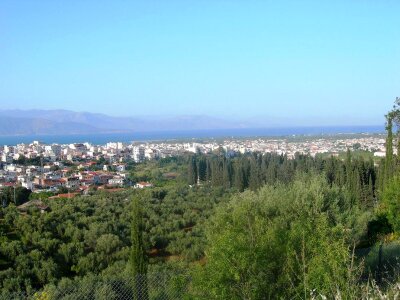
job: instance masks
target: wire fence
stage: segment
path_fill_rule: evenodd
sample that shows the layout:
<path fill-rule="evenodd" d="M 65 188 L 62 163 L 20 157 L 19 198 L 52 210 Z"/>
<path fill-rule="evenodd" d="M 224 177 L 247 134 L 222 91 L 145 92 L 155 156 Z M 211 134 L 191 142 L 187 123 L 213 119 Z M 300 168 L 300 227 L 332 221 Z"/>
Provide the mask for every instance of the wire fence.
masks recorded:
<path fill-rule="evenodd" d="M 46 285 L 43 289 L 18 292 L 0 291 L 0 300 L 23 300 L 27 299 L 32 300 L 109 300 L 164 300 L 189 299 L 190 290 L 191 278 L 186 274 L 166 273 L 151 273 L 134 277 L 103 277 L 94 275 L 75 279 L 62 279 L 56 284 Z M 371 247 L 356 250 L 356 257 L 363 260 L 365 268 L 364 275 L 361 279 L 362 283 L 371 280 L 377 284 L 376 289 L 371 292 L 377 291 L 381 294 L 379 287 L 388 286 L 400 277 L 400 242 L 392 242 L 386 244 L 382 243 Z M 400 284 L 396 283 L 396 298 L 400 289 Z"/>
<path fill-rule="evenodd" d="M 187 275 L 155 274 L 149 275 L 140 275 L 135 278 L 121 279 L 111 279 L 87 278 L 65 282 L 61 282 L 56 285 L 48 285 L 43 289 L 38 291 L 22 292 L 0 292 L 0 300 L 23 300 L 27 299 L 31 300 L 51 300 L 55 299 L 68 300 L 132 300 L 168 300 L 183 299 L 187 292 L 190 279 Z"/>
<path fill-rule="evenodd" d="M 380 285 L 397 280 L 400 276 L 400 244 L 398 241 L 377 244 L 372 247 L 360 249 L 356 250 L 356 256 L 363 260 L 365 269 L 363 279 L 365 281 L 369 280 L 373 280 Z"/>

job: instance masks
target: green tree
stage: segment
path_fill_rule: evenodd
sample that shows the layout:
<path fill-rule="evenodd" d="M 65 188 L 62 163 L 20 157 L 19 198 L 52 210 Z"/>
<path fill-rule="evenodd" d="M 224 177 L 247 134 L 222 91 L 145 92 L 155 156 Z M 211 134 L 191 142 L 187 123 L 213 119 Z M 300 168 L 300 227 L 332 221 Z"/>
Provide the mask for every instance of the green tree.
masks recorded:
<path fill-rule="evenodd" d="M 393 112 L 389 112 L 386 116 L 386 121 L 387 119 L 386 125 L 387 135 L 386 144 L 385 169 L 384 180 L 388 182 L 391 178 L 393 174 L 393 166 L 394 168 L 393 159 L 393 120 L 394 116 Z"/>
<path fill-rule="evenodd" d="M 147 259 L 145 247 L 143 242 L 142 231 L 143 231 L 142 216 L 140 201 L 139 197 L 134 197 L 132 204 L 131 239 L 132 246 L 131 247 L 130 262 L 132 273 L 134 277 L 135 283 L 135 288 L 134 299 L 139 300 L 144 300 L 148 299 L 147 282 Z"/>
<path fill-rule="evenodd" d="M 332 296 L 340 289 L 343 298 L 351 298 L 358 273 L 353 268 L 350 247 L 344 226 L 339 220 L 338 215 L 340 198 L 346 197 L 339 188 L 330 185 L 321 177 L 302 178 L 288 185 L 267 186 L 260 189 L 258 193 L 248 191 L 234 198 L 227 206 L 221 207 L 213 218 L 207 230 L 208 246 L 206 250 L 206 263 L 204 267 L 199 267 L 195 270 L 193 282 L 195 296 L 201 299 L 253 299 L 276 298 L 308 298 L 313 291 Z"/>
<path fill-rule="evenodd" d="M 188 169 L 188 184 L 192 185 L 196 184 L 198 177 L 197 168 L 196 159 L 194 156 L 190 156 L 189 160 Z"/>
<path fill-rule="evenodd" d="M 18 206 L 28 201 L 29 201 L 29 197 L 31 193 L 31 190 L 25 188 L 20 186 L 15 186 L 17 187 L 8 187 L 4 189 L 3 190 L 2 195 L 4 203 L 5 204 L 13 203 Z"/>
<path fill-rule="evenodd" d="M 386 183 L 382 197 L 383 210 L 387 213 L 387 217 L 390 224 L 392 225 L 393 229 L 396 233 L 400 233 L 400 177 L 398 176 L 393 177 L 387 185 Z"/>
<path fill-rule="evenodd" d="M 206 180 L 207 172 L 207 165 L 206 161 L 205 156 L 201 155 L 197 163 L 198 176 L 201 181 L 205 181 Z"/>

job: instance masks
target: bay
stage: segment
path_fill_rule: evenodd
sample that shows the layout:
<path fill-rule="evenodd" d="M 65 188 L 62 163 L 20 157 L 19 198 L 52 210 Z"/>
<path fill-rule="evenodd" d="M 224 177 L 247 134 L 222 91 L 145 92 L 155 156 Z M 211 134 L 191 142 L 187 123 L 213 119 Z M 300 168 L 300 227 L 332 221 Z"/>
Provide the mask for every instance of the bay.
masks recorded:
<path fill-rule="evenodd" d="M 124 142 L 124 143 L 144 141 L 177 140 L 200 139 L 240 138 L 269 137 L 300 135 L 324 135 L 345 134 L 368 133 L 384 133 L 384 126 L 334 126 L 326 127 L 303 127 L 259 128 L 225 129 L 195 130 L 167 131 L 134 132 L 114 133 L 85 134 L 67 135 L 31 135 L 9 136 L 0 136 L 0 145 L 15 145 L 21 143 L 30 143 L 34 141 L 39 141 L 47 144 L 56 143 L 60 144 L 81 143 L 88 142 L 94 144 L 101 145 L 110 142 Z"/>

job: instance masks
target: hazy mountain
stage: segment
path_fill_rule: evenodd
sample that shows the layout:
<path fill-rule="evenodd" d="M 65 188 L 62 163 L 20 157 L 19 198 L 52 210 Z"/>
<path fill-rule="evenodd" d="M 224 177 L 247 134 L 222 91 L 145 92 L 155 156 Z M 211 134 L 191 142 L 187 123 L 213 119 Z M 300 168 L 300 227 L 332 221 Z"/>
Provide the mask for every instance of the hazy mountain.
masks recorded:
<path fill-rule="evenodd" d="M 56 122 L 40 118 L 24 118 L 14 117 L 0 116 L 0 135 L 33 135 L 38 134 L 42 135 L 51 134 L 62 134 L 60 135 L 69 134 L 90 133 L 94 133 L 98 132 L 98 129 L 92 126 L 85 124 L 73 122 Z"/>
<path fill-rule="evenodd" d="M 102 114 L 83 112 L 77 112 L 65 110 L 0 110 L 0 135 L 20 135 L 43 134 L 73 134 L 117 132 L 136 132 L 170 130 L 190 130 L 213 129 L 242 128 L 252 127 L 250 123 L 238 122 L 200 115 L 176 116 L 151 116 L 129 117 L 115 117 Z"/>

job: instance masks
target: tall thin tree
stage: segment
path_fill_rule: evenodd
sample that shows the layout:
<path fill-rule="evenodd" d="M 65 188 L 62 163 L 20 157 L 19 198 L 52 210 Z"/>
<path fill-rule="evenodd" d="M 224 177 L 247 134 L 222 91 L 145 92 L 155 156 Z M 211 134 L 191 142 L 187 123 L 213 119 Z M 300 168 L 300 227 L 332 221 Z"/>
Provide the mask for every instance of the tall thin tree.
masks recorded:
<path fill-rule="evenodd" d="M 394 117 L 393 112 L 389 112 L 386 116 L 387 121 L 386 125 L 387 135 L 386 144 L 385 169 L 385 175 L 384 173 L 385 179 L 384 177 L 385 182 L 389 182 L 387 181 L 392 177 L 393 173 L 393 119 Z"/>
<path fill-rule="evenodd" d="M 134 292 L 133 299 L 138 300 L 148 300 L 147 272 L 147 258 L 145 248 L 143 241 L 142 232 L 143 228 L 142 221 L 142 214 L 141 209 L 140 202 L 139 198 L 135 197 L 132 202 L 131 241 L 132 242 L 130 258 L 131 269 L 134 280 Z"/>

